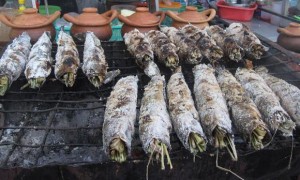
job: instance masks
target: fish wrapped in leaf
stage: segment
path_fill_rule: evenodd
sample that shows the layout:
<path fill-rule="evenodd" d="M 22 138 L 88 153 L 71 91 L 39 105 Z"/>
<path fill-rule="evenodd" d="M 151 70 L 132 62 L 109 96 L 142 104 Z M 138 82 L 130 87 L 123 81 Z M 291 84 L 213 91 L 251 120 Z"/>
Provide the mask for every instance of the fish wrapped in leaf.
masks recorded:
<path fill-rule="evenodd" d="M 178 67 L 175 73 L 171 76 L 167 86 L 167 93 L 169 105 L 169 109 L 172 122 L 175 131 L 178 137 L 186 149 L 190 151 L 193 154 L 197 154 L 198 152 L 202 152 L 206 150 L 206 136 L 205 136 L 199 121 L 199 115 L 195 107 L 191 92 L 187 84 L 181 71 L 181 67 Z"/>
<path fill-rule="evenodd" d="M 195 42 L 197 46 L 200 50 L 203 56 L 213 65 L 220 61 L 224 54 L 223 51 L 210 36 L 209 36 L 205 30 L 202 30 L 195 26 L 191 24 L 187 24 L 189 25 L 184 26 L 180 31 L 187 37 L 195 41 Z"/>
<path fill-rule="evenodd" d="M 228 58 L 230 60 L 237 62 L 242 61 L 242 59 L 244 55 L 244 51 L 242 47 L 236 42 L 236 40 L 226 34 L 226 32 L 224 29 L 217 25 L 212 25 L 214 26 L 209 26 L 205 28 L 205 29 L 210 36 L 214 39 L 219 47 L 221 47 L 224 53 L 224 56 Z"/>
<path fill-rule="evenodd" d="M 168 149 L 171 150 L 170 137 L 170 133 L 172 129 L 171 121 L 168 112 L 166 103 L 165 90 L 165 80 L 164 76 L 153 76 L 148 84 L 146 85 L 141 103 L 140 113 L 139 120 L 139 134 L 142 144 L 144 150 L 147 154 L 151 154 L 150 158 L 152 156 L 161 161 L 161 168 L 164 169 L 164 158 L 166 155 L 169 163 L 171 169 L 172 167 L 171 161 L 169 157 Z"/>
<path fill-rule="evenodd" d="M 26 78 L 29 82 L 23 87 L 28 86 L 33 89 L 40 88 L 45 82 L 47 77 L 50 75 L 52 67 L 53 60 L 51 56 L 52 43 L 50 37 L 51 36 L 49 32 L 44 32 L 37 42 L 33 45 L 29 54 L 28 63 L 26 64 L 26 68 L 24 73 Z"/>
<path fill-rule="evenodd" d="M 194 91 L 197 108 L 200 116 L 201 125 L 206 133 L 207 137 L 212 145 L 216 148 L 222 148 L 226 147 L 233 160 L 237 160 L 237 155 L 235 147 L 233 140 L 233 136 L 231 122 L 228 109 L 220 88 L 214 74 L 215 71 L 210 65 L 200 64 L 193 67 L 194 79 Z"/>
<path fill-rule="evenodd" d="M 154 62 L 154 54 L 150 43 L 147 37 L 137 29 L 135 29 L 127 33 L 125 33 L 124 37 L 124 41 L 130 54 L 134 56 L 136 63 L 140 68 L 144 70 L 145 74 L 150 77 L 157 75 L 161 75 L 158 67 Z"/>
<path fill-rule="evenodd" d="M 262 66 L 255 69 L 255 71 L 264 79 L 267 84 L 278 97 L 279 97 L 281 105 L 288 113 L 295 122 L 297 126 L 300 126 L 300 89 L 293 85 L 279 78 L 273 76 L 268 73 L 268 69 Z"/>
<path fill-rule="evenodd" d="M 17 80 L 22 72 L 23 72 L 29 56 L 31 45 L 30 41 L 31 39 L 29 35 L 25 32 L 21 34 L 21 35 L 14 39 L 12 43 L 8 45 L 2 56 L 0 60 L 0 96 L 3 96 L 11 85 L 13 81 Z"/>
<path fill-rule="evenodd" d="M 193 64 L 191 65 L 198 64 L 201 62 L 203 56 L 200 50 L 196 45 L 195 41 L 186 36 L 179 30 L 173 27 L 163 27 L 162 26 L 161 31 L 166 34 L 171 41 L 173 43 L 179 48 L 178 52 L 177 52 L 180 59 L 182 61 L 187 64 Z"/>
<path fill-rule="evenodd" d="M 156 56 L 157 56 L 159 61 L 167 67 L 171 69 L 171 70 L 175 70 L 179 65 L 179 58 L 177 54 L 177 52 L 178 48 L 173 44 L 165 34 L 157 30 L 150 30 L 146 35 L 149 40 L 150 43 L 153 51 Z"/>
<path fill-rule="evenodd" d="M 60 31 L 58 36 L 57 45 L 58 43 L 57 51 L 55 59 L 56 60 L 54 73 L 57 79 L 66 85 L 66 87 L 71 87 L 74 85 L 77 74 L 77 71 L 80 64 L 80 61 L 78 51 L 76 47 L 76 45 L 71 36 L 63 31 Z"/>
<path fill-rule="evenodd" d="M 266 124 L 263 122 L 262 117 L 254 102 L 252 100 L 246 93 L 244 89 L 241 85 L 236 79 L 228 70 L 221 68 L 217 70 L 217 80 L 220 86 L 232 115 L 233 123 L 238 131 L 238 132 L 242 134 L 245 140 L 250 141 L 253 148 L 257 150 L 264 148 L 264 145 L 269 138 L 269 131 Z"/>
<path fill-rule="evenodd" d="M 287 112 L 282 108 L 278 99 L 272 90 L 268 86 L 261 76 L 260 76 L 253 70 L 248 69 L 244 68 L 238 68 L 236 72 L 235 76 L 250 96 L 260 111 L 266 124 L 269 126 L 270 130 L 274 132 L 278 129 L 284 136 L 292 136 L 294 127 L 295 129 L 295 124 L 290 118 Z"/>
<path fill-rule="evenodd" d="M 103 139 L 104 149 L 107 155 L 113 160 L 118 162 L 122 162 L 126 161 L 128 155 L 130 155 L 131 149 L 131 143 L 134 132 L 134 126 L 136 119 L 136 110 L 137 98 L 138 86 L 137 84 L 138 80 L 137 76 L 128 76 L 120 79 L 115 85 L 113 90 L 107 100 L 105 113 L 104 118 L 103 131 Z"/>
<path fill-rule="evenodd" d="M 248 27 L 241 23 L 231 23 L 226 29 L 226 33 L 231 37 L 237 41 L 243 48 L 246 54 L 246 56 L 250 58 L 251 59 L 261 59 L 262 55 L 270 48 L 268 48 L 261 43 L 261 42 L 257 37 Z"/>
<path fill-rule="evenodd" d="M 95 87 L 99 88 L 103 83 L 105 79 L 107 72 L 108 65 L 107 64 L 103 48 L 102 48 L 100 40 L 95 36 L 93 32 L 87 32 L 86 35 L 84 46 L 83 58 L 83 62 L 82 69 L 84 73 L 88 78 L 88 79 Z"/>

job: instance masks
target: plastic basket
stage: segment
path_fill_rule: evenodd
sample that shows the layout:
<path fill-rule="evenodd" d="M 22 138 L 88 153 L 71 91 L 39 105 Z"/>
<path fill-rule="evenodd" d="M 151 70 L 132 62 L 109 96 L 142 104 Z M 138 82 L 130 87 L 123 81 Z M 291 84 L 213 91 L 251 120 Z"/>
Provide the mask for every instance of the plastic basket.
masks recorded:
<path fill-rule="evenodd" d="M 55 27 L 56 35 L 55 40 L 57 40 L 59 32 L 60 32 L 61 28 L 62 27 L 57 25 L 57 22 L 59 19 L 60 18 L 56 19 L 53 23 L 54 29 Z M 68 33 L 69 34 L 70 34 L 71 26 L 64 26 L 64 32 Z"/>
<path fill-rule="evenodd" d="M 253 17 L 254 12 L 257 8 L 257 4 L 255 4 L 251 6 L 248 8 L 231 6 L 225 5 L 227 4 L 223 1 L 218 1 L 216 5 L 217 5 L 218 9 L 218 14 L 221 18 L 233 20 L 246 21 L 250 21 Z"/>
<path fill-rule="evenodd" d="M 53 14 L 57 11 L 61 11 L 61 7 L 57 6 L 50 5 L 48 6 L 49 14 Z M 45 6 L 41 5 L 40 7 L 39 5 L 39 13 L 43 15 L 47 15 L 46 14 Z"/>
<path fill-rule="evenodd" d="M 122 24 L 117 18 L 113 20 L 111 24 L 112 30 L 112 36 L 109 41 L 122 41 L 123 39 L 121 32 L 121 29 L 123 24 Z"/>

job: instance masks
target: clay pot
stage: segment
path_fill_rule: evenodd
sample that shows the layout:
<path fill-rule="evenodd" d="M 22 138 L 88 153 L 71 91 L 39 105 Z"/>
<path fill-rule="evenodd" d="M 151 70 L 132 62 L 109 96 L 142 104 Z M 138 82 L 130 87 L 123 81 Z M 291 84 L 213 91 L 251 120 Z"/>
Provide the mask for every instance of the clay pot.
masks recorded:
<path fill-rule="evenodd" d="M 148 8 L 144 7 L 137 7 L 136 10 L 136 12 L 130 16 L 126 17 L 123 16 L 119 14 L 119 16 L 118 17 L 120 21 L 124 23 L 121 30 L 122 34 L 122 36 L 126 33 L 136 28 L 136 30 L 137 28 L 140 32 L 145 33 L 151 30 L 158 30 L 160 24 L 163 20 L 165 18 L 165 14 L 164 12 L 160 12 L 150 13 Z"/>
<path fill-rule="evenodd" d="M 175 14 L 175 13 L 171 11 L 167 11 L 166 14 L 168 16 L 173 19 L 173 21 L 172 26 L 176 28 L 180 28 L 188 24 L 192 24 L 200 28 L 200 29 L 204 29 L 207 26 L 209 26 L 208 21 L 212 20 L 215 16 L 216 15 L 216 11 L 213 9 L 208 9 L 204 11 L 200 12 L 198 12 L 196 7 L 191 6 L 187 6 L 185 11 L 179 14 Z"/>
<path fill-rule="evenodd" d="M 55 37 L 55 30 L 52 23 L 60 16 L 60 12 L 58 11 L 57 11 L 53 14 L 49 16 L 44 16 L 38 13 L 37 14 L 37 9 L 31 8 L 27 9 L 25 9 L 22 14 L 15 16 L 17 17 L 11 18 L 8 16 L 4 15 L 0 15 L 0 21 L 8 26 L 12 28 L 9 35 L 10 39 L 13 39 L 21 34 L 26 31 L 29 35 L 31 37 L 31 41 L 37 41 L 40 36 L 46 31 L 48 31 L 51 33 L 51 37 Z"/>
<path fill-rule="evenodd" d="M 299 53 L 300 53 L 300 24 L 298 23 L 290 23 L 289 26 L 288 26 L 284 28 L 278 28 L 277 31 L 281 34 L 278 36 L 277 43 L 286 49 Z"/>
<path fill-rule="evenodd" d="M 76 17 L 70 16 L 72 15 L 66 14 L 64 15 L 64 19 L 65 19 L 73 24 L 71 28 L 71 33 L 73 36 L 77 36 L 79 34 L 86 33 L 84 32 L 90 31 L 94 33 L 100 40 L 108 40 L 111 38 L 112 34 L 112 29 L 110 25 L 111 22 L 117 15 L 118 14 L 116 10 L 111 10 L 106 12 L 102 14 L 98 14 L 98 12 L 97 8 L 83 8 L 83 13 Z"/>

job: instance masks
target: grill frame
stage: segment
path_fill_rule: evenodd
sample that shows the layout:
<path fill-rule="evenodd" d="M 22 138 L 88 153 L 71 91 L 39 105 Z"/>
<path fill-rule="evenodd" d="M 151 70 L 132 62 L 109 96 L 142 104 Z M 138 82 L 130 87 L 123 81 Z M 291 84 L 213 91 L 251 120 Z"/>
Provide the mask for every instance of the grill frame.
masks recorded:
<path fill-rule="evenodd" d="M 97 89 L 90 84 L 80 69 L 78 75 L 74 88 L 65 88 L 63 84 L 57 81 L 55 82 L 50 81 L 54 78 L 53 71 L 44 86 L 39 90 L 26 89 L 21 91 L 20 87 L 26 83 L 24 74 L 14 83 L 5 96 L 0 98 L 0 102 L 4 107 L 0 112 L 5 114 L 8 117 L 15 113 L 22 113 L 26 116 L 33 116 L 36 114 L 49 113 L 43 116 L 48 117 L 42 125 L 31 125 L 32 122 L 28 119 L 22 127 L 7 125 L 0 127 L 3 131 L 8 130 L 18 130 L 15 142 L 9 143 L 0 143 L 0 148 L 6 146 L 13 146 L 6 158 L 0 164 L 0 168 L 11 168 L 20 167 L 33 168 L 52 165 L 65 165 L 72 166 L 87 165 L 110 162 L 101 150 L 102 144 L 98 139 L 95 143 L 70 143 L 50 145 L 46 144 L 49 133 L 60 131 L 64 132 L 75 131 L 78 133 L 82 131 L 96 131 L 101 134 L 102 125 L 93 126 L 69 127 L 64 126 L 58 127 L 53 126 L 56 116 L 60 111 L 67 112 L 100 110 L 104 113 L 106 99 L 109 95 L 112 88 L 119 78 L 133 74 L 138 76 L 140 80 L 139 85 L 138 105 L 137 109 L 139 109 L 141 97 L 143 93 L 143 88 L 150 79 L 135 65 L 133 58 L 126 49 L 124 42 L 102 42 L 108 64 L 109 64 L 109 70 L 121 69 L 122 74 L 110 83 Z M 264 45 L 271 48 L 261 60 L 254 61 L 254 67 L 263 64 L 269 69 L 271 74 L 287 81 L 295 85 L 300 89 L 300 60 L 294 55 L 272 42 L 261 36 L 257 35 Z M 82 147 L 94 147 L 99 149 L 99 160 L 86 161 L 54 162 L 46 164 L 39 164 L 39 159 L 44 155 L 47 148 L 65 148 L 67 147 L 71 148 Z M 10 164 L 10 159 L 13 154 L 19 148 L 30 148 L 39 150 L 35 163 L 32 165 L 18 165 Z M 24 135 L 27 131 L 46 131 L 42 140 L 42 144 L 34 145 L 24 144 L 20 143 Z M 128 162 L 145 161 L 148 157 L 142 152 L 141 144 L 138 138 L 136 123 L 136 132 L 133 145 L 132 157 L 129 158 Z M 172 149 L 170 153 L 172 159 L 183 159 L 182 154 L 190 156 L 180 143 L 174 132 L 171 135 Z M 247 156 L 254 153 L 237 133 L 234 140 L 238 150 L 239 156 Z M 290 138 L 284 138 L 276 136 L 273 143 L 264 150 L 271 150 L 282 149 L 291 146 L 291 142 Z M 191 73 L 192 66 L 184 65 L 183 72 L 187 82 L 192 90 L 193 82 L 193 77 Z M 20 109 L 12 109 L 13 104 L 18 102 L 24 104 L 28 103 L 31 107 L 24 110 Z M 294 134 L 295 140 L 294 145 L 297 150 L 300 146 L 299 129 Z M 165 76 L 167 81 L 169 79 L 171 72 L 159 64 L 160 69 Z M 244 66 L 241 64 L 225 64 L 232 73 L 238 66 Z M 77 46 L 80 53 L 80 59 L 82 63 L 83 43 Z M 203 153 L 204 156 L 214 152 L 213 148 L 209 147 L 207 152 Z M 55 57 L 56 45 L 53 45 L 52 53 L 52 57 Z M 225 27 L 227 25 L 220 20 L 214 20 L 216 24 L 222 23 Z M 45 105 L 50 108 L 38 109 L 38 107 Z M 59 90 L 49 90 L 52 86 Z M 1 134 L 0 141 L 4 134 Z M 88 94 L 90 99 L 86 98 Z M 101 122 L 103 122 L 103 113 Z M 79 97 L 79 101 L 75 99 Z"/>

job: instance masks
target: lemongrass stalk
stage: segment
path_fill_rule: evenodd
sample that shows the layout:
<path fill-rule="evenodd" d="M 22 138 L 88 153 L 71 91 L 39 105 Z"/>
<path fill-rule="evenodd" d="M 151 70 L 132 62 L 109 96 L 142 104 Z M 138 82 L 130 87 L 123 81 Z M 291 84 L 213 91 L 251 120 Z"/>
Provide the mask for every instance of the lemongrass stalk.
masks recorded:
<path fill-rule="evenodd" d="M 90 82 L 97 88 L 99 88 L 101 85 L 103 81 L 103 78 L 100 76 L 95 76 L 90 78 Z"/>
<path fill-rule="evenodd" d="M 267 134 L 267 132 L 264 128 L 259 126 L 260 127 L 255 128 L 252 133 L 250 139 L 252 145 L 255 150 L 263 149 L 264 147 L 263 140 Z"/>
<path fill-rule="evenodd" d="M 164 170 L 165 168 L 164 160 L 166 155 L 167 160 L 167 164 L 170 165 L 170 169 L 172 169 L 173 168 L 167 147 L 165 144 L 158 140 L 154 139 L 153 142 L 153 147 L 150 148 L 150 152 L 151 154 L 150 158 L 152 158 L 152 156 L 155 156 L 155 159 L 162 162 L 160 162 L 161 164 L 161 169 Z"/>
<path fill-rule="evenodd" d="M 73 86 L 75 81 L 75 77 L 74 73 L 70 72 L 66 73 L 63 77 L 63 80 L 66 86 L 68 87 L 72 87 Z"/>
<path fill-rule="evenodd" d="M 110 145 L 110 157 L 111 159 L 116 161 L 120 163 L 124 162 L 125 160 L 126 162 L 127 156 L 127 150 L 125 142 L 119 138 L 114 138 L 116 139 L 113 139 Z"/>
<path fill-rule="evenodd" d="M 215 143 L 215 147 L 218 148 L 222 149 L 222 148 L 226 147 L 226 148 L 230 155 L 232 159 L 232 160 L 237 161 L 238 157 L 237 156 L 236 148 L 234 144 L 233 138 L 227 133 L 223 130 L 218 127 L 216 127 L 214 133 Z"/>
<path fill-rule="evenodd" d="M 204 139 L 197 134 L 192 132 L 191 134 L 190 132 L 189 139 L 190 152 L 193 154 L 197 154 L 198 152 L 202 152 L 206 150 L 206 144 Z"/>
<path fill-rule="evenodd" d="M 9 78 L 6 76 L 1 76 L 0 79 L 0 96 L 3 96 L 5 94 L 9 87 Z"/>

